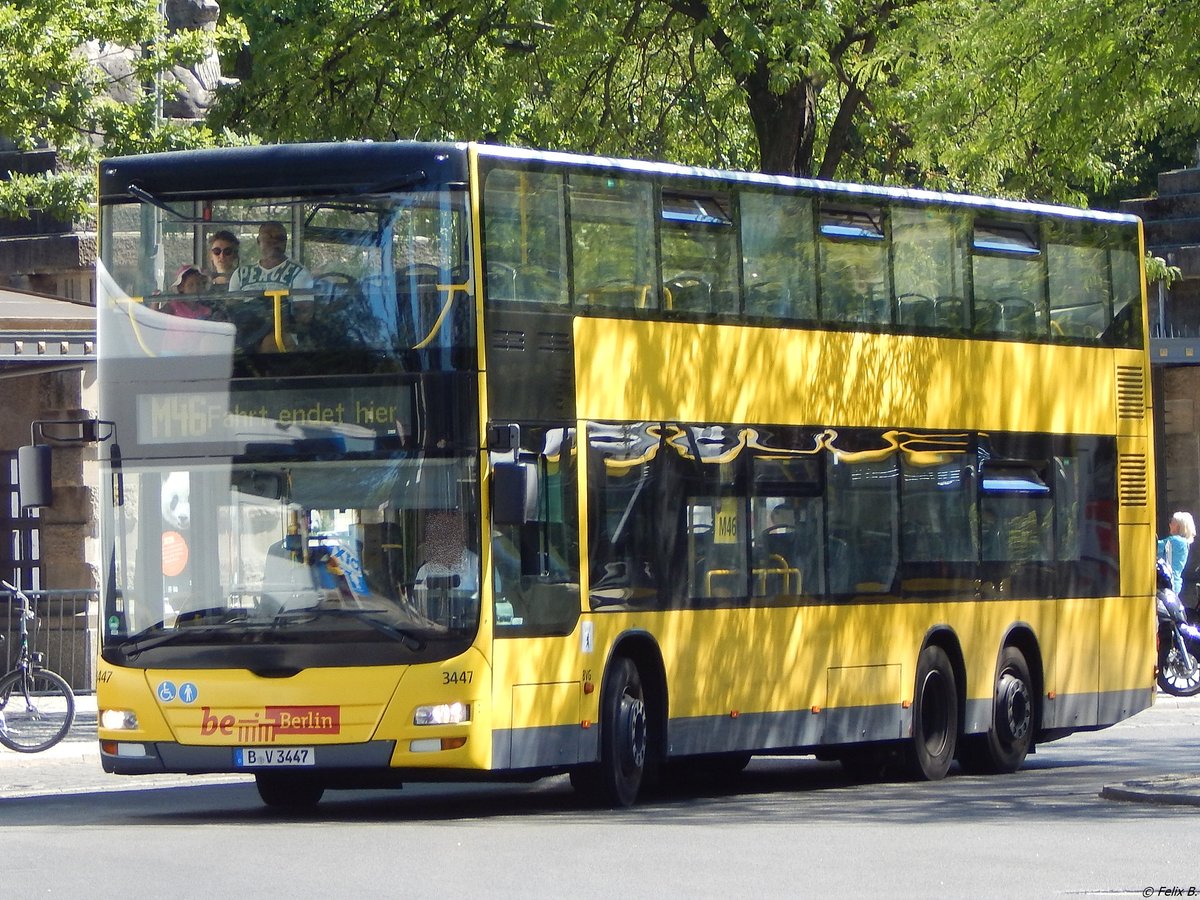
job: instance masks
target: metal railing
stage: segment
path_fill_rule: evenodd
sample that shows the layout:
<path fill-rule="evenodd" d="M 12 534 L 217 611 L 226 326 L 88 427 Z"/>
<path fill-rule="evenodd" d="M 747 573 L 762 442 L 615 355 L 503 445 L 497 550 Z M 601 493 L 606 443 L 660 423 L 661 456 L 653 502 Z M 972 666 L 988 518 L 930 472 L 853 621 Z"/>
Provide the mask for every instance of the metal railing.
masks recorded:
<path fill-rule="evenodd" d="M 24 592 L 30 599 L 36 618 L 28 624 L 32 650 L 43 654 L 43 665 L 64 677 L 77 693 L 92 693 L 95 685 L 95 645 L 98 590 L 29 590 Z M 18 648 L 20 604 L 12 592 L 0 588 L 0 673 L 12 669 Z"/>
<path fill-rule="evenodd" d="M 1162 289 L 1160 284 L 1150 286 L 1149 305 L 1150 337 L 1160 339 L 1184 339 L 1200 337 L 1200 305 L 1193 295 L 1178 294 Z"/>

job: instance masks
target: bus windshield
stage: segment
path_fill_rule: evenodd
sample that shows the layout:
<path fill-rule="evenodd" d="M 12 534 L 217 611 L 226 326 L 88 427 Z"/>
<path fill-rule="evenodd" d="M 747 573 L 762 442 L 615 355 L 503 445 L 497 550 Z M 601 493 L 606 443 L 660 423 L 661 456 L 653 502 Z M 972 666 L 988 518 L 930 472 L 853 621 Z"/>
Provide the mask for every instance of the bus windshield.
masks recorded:
<path fill-rule="evenodd" d="M 411 456 L 371 461 L 216 461 L 184 467 L 127 465 L 120 471 L 112 553 L 115 588 L 106 599 L 105 652 L 131 665 L 201 665 L 220 646 L 226 666 L 243 653 L 251 669 L 263 664 L 264 647 L 278 646 L 264 658 L 283 668 L 343 664 L 350 660 L 411 661 L 414 655 L 445 655 L 448 646 L 464 645 L 472 639 L 479 620 L 479 553 L 474 528 L 461 503 L 475 486 L 475 458 Z"/>
<path fill-rule="evenodd" d="M 374 196 L 321 196 L 175 201 L 145 194 L 140 201 L 106 205 L 102 223 L 104 240 L 97 287 L 106 356 L 133 358 L 213 356 L 231 359 L 235 375 L 285 368 L 284 358 L 323 355 L 370 371 L 419 356 L 421 365 L 459 368 L 473 360 L 474 329 L 466 215 L 462 192 L 444 188 Z"/>

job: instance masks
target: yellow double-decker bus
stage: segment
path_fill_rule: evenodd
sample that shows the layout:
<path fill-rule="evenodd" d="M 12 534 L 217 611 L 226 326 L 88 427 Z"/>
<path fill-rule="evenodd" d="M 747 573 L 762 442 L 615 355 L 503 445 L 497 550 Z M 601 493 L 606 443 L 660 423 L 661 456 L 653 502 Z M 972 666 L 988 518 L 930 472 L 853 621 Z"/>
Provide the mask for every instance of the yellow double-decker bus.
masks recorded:
<path fill-rule="evenodd" d="M 755 754 L 812 753 L 869 776 L 900 765 L 917 778 L 942 779 L 955 761 L 966 771 L 1015 771 L 1037 743 L 1117 722 L 1152 704 L 1154 671 L 1152 442 L 1139 221 L 1127 216 L 978 198 L 465 144 L 345 143 L 185 152 L 107 160 L 102 164 L 98 301 L 101 413 L 114 432 L 103 446 L 103 608 L 97 690 L 103 767 L 114 774 L 250 772 L 267 805 L 313 805 L 327 789 L 425 780 L 524 779 L 565 772 L 588 798 L 628 806 L 650 778 L 700 761 L 712 775 L 738 770 Z"/>

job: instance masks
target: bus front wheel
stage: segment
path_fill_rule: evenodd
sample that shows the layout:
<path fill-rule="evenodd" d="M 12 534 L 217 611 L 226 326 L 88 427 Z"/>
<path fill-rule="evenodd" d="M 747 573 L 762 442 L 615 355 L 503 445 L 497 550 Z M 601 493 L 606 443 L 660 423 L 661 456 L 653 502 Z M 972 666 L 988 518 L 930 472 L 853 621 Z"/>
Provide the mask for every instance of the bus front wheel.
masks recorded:
<path fill-rule="evenodd" d="M 959 714 L 955 674 L 947 654 L 941 647 L 930 645 L 923 649 L 918 659 L 912 714 L 912 735 L 909 753 L 911 774 L 922 780 L 939 780 L 946 775 L 956 752 Z"/>
<path fill-rule="evenodd" d="M 612 807 L 629 807 L 636 801 L 644 777 L 648 745 L 648 725 L 645 693 L 640 673 L 635 663 L 627 657 L 619 657 L 613 661 L 605 675 L 601 693 L 600 763 L 574 770 L 571 774 L 572 785 L 585 796 Z"/>

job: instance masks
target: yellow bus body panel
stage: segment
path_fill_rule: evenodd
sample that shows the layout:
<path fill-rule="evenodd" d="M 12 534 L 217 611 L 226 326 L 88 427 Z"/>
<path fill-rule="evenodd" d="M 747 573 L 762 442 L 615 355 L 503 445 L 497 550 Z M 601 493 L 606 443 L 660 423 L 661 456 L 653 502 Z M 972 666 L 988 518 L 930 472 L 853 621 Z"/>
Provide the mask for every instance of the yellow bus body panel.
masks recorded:
<path fill-rule="evenodd" d="M 779 329 L 579 317 L 575 321 L 577 416 L 586 420 L 670 421 L 908 427 L 927 429 L 981 429 L 1107 434 L 1115 433 L 1115 350 L 840 332 L 807 332 Z"/>

